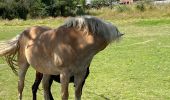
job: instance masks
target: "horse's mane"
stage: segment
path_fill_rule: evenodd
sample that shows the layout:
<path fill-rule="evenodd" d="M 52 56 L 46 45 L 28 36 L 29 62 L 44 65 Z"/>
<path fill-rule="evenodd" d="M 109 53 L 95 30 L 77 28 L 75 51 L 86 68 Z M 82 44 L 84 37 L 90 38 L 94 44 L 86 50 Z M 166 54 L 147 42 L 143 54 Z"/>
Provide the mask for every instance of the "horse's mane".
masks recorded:
<path fill-rule="evenodd" d="M 77 30 L 82 30 L 83 32 L 88 34 L 89 32 L 93 34 L 94 35 L 99 35 L 105 38 L 106 40 L 106 41 L 110 42 L 111 41 L 110 39 L 111 35 L 110 37 L 111 33 L 112 35 L 111 31 L 108 26 L 109 23 L 108 22 L 104 22 L 104 21 L 95 17 L 89 16 L 81 16 L 77 17 L 72 17 L 67 20 L 66 21 L 64 25 L 63 26 L 69 27 L 73 27 L 79 29 Z"/>

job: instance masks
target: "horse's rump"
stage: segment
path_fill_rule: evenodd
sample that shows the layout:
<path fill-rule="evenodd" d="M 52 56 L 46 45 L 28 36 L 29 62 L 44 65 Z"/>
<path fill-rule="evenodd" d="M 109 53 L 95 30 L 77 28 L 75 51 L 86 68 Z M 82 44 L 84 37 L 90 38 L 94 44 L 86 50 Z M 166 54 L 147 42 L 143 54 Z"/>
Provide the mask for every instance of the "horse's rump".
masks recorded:
<path fill-rule="evenodd" d="M 17 68 L 18 64 L 18 61 L 17 56 L 20 50 L 20 49 L 24 49 L 20 47 L 25 47 L 25 44 L 28 39 L 34 39 L 35 37 L 36 36 L 37 36 L 43 32 L 51 29 L 51 28 L 43 26 L 34 26 L 29 28 L 28 28 L 25 30 L 20 34 L 10 40 L 6 41 L 0 41 L 0 56 L 5 57 L 5 59 L 8 64 L 16 75 L 17 75 L 17 71 L 18 67 Z"/>

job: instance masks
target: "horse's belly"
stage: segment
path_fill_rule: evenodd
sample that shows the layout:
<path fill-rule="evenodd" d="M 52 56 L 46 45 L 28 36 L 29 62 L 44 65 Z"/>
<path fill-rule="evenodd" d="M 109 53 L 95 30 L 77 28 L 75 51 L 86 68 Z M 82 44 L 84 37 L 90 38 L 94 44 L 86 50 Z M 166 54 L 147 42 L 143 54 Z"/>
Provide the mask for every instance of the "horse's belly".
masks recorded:
<path fill-rule="evenodd" d="M 37 71 L 42 73 L 45 74 L 57 75 L 61 72 L 60 71 L 57 67 L 56 69 L 56 66 L 51 66 L 51 63 L 50 66 L 46 64 L 43 64 L 39 66 L 33 66 L 33 68 Z"/>

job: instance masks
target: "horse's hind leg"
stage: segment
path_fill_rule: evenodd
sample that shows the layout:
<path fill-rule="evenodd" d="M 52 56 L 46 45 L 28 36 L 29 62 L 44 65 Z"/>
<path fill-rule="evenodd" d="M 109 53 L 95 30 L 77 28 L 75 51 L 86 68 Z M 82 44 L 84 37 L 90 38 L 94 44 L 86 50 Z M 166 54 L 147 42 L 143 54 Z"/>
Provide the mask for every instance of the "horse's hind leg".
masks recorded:
<path fill-rule="evenodd" d="M 51 86 L 53 82 L 53 77 L 52 79 L 51 75 L 43 74 L 43 79 L 42 84 L 44 91 L 44 96 L 45 100 L 54 100 L 51 92 Z"/>
<path fill-rule="evenodd" d="M 42 73 L 36 71 L 36 76 L 33 86 L 32 84 L 32 88 L 33 100 L 36 100 L 37 99 L 36 92 L 37 94 L 37 90 L 42 79 L 43 75 Z"/>
<path fill-rule="evenodd" d="M 18 83 L 18 93 L 19 91 L 18 98 L 20 100 L 22 100 L 22 94 L 24 87 L 25 76 L 28 68 L 29 67 L 29 63 L 28 65 L 27 61 L 19 60 L 18 64 L 19 66 L 19 70 L 18 74 L 19 78 Z"/>
<path fill-rule="evenodd" d="M 19 78 L 18 83 L 18 99 L 21 100 L 22 100 L 22 92 L 24 88 L 24 84 L 25 78 L 26 73 L 29 67 L 29 63 L 27 61 L 23 52 L 20 52 L 23 50 L 21 49 L 18 55 L 18 64 L 19 68 L 18 75 Z"/>

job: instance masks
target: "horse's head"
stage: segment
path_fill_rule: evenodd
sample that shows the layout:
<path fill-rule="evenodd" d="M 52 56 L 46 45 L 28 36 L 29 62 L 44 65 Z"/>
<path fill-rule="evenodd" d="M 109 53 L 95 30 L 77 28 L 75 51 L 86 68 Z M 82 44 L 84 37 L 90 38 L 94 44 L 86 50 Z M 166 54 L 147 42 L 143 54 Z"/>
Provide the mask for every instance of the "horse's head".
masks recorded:
<path fill-rule="evenodd" d="M 111 23 L 109 22 L 107 22 L 105 23 L 108 29 L 108 32 L 110 37 L 110 41 L 120 39 L 120 37 L 124 35 L 124 34 L 119 31 L 118 28 Z"/>
<path fill-rule="evenodd" d="M 69 27 L 73 27 L 83 31 L 86 33 L 92 33 L 94 35 L 102 37 L 105 41 L 107 41 L 108 44 L 115 40 L 119 40 L 119 39 L 123 34 L 119 32 L 118 28 L 115 26 L 111 24 L 113 23 L 107 22 L 105 21 L 95 17 L 91 16 L 81 16 L 77 17 L 70 18 L 65 22 L 64 26 Z"/>

